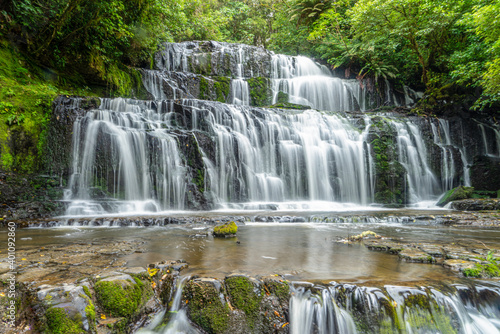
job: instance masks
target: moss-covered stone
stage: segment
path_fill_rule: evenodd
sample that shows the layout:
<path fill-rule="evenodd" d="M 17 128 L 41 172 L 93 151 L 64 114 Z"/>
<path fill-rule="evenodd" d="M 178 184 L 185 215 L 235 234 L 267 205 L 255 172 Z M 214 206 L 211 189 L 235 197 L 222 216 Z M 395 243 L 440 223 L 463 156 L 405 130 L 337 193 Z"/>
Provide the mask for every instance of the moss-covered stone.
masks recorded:
<path fill-rule="evenodd" d="M 231 220 L 231 222 L 220 225 L 215 226 L 213 232 L 214 236 L 223 237 L 236 234 L 238 228 L 235 222 Z"/>
<path fill-rule="evenodd" d="M 290 298 L 290 287 L 287 281 L 283 281 L 269 280 L 269 279 L 264 281 L 264 289 L 265 287 L 267 293 L 272 294 L 273 294 L 278 298 L 281 303 L 287 303 Z"/>
<path fill-rule="evenodd" d="M 405 168 L 398 162 L 397 143 L 396 136 L 388 121 L 382 118 L 374 118 L 374 123 L 370 130 L 370 144 L 373 154 L 375 169 L 375 202 L 383 204 L 394 205 L 400 205 L 407 204 L 408 200 L 406 191 L 407 187 L 407 182 L 405 176 Z"/>
<path fill-rule="evenodd" d="M 224 333 L 228 327 L 230 314 L 229 306 L 221 299 L 220 292 L 216 287 L 216 283 L 198 280 L 193 280 L 188 282 L 184 289 L 183 293 L 187 303 L 190 319 L 208 333 Z"/>
<path fill-rule="evenodd" d="M 262 292 L 254 286 L 250 278 L 242 276 L 234 276 L 226 278 L 225 282 L 230 300 L 232 305 L 245 313 L 247 318 L 247 323 L 250 328 L 254 328 L 259 318 L 260 303 L 262 299 Z"/>
<path fill-rule="evenodd" d="M 215 77 L 214 80 L 214 88 L 216 96 L 216 101 L 223 102 L 227 102 L 230 92 L 230 85 L 231 79 L 227 77 Z"/>
<path fill-rule="evenodd" d="M 85 333 L 85 330 L 83 329 L 81 320 L 75 319 L 71 319 L 63 308 L 55 307 L 51 307 L 46 311 L 45 316 L 47 320 L 47 333 L 54 334 L 74 334 Z"/>
<path fill-rule="evenodd" d="M 103 280 L 97 282 L 94 287 L 97 299 L 103 310 L 106 314 L 117 317 L 123 317 L 128 318 L 139 312 L 142 305 L 149 297 L 151 293 L 151 289 L 138 278 L 134 278 L 135 283 L 130 282 L 129 280 L 121 279 L 111 280 L 107 281 Z"/>
<path fill-rule="evenodd" d="M 272 96 L 270 86 L 270 81 L 268 78 L 260 77 L 254 77 L 247 80 L 249 86 L 250 92 L 250 104 L 253 106 L 262 107 L 270 104 Z"/>
<path fill-rule="evenodd" d="M 437 206 L 441 206 L 442 207 L 449 203 L 453 201 L 467 199 L 472 197 L 474 190 L 474 188 L 470 187 L 459 186 L 448 191 L 440 198 L 437 204 Z"/>

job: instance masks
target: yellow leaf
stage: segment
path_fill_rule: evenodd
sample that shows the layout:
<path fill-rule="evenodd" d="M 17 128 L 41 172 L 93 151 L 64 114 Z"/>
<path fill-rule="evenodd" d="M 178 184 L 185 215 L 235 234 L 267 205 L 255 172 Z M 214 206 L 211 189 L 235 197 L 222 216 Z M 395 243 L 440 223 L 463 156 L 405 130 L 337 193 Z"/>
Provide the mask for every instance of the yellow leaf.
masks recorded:
<path fill-rule="evenodd" d="M 22 261 L 27 261 L 27 259 L 26 258 L 22 258 Z"/>
<path fill-rule="evenodd" d="M 147 270 L 150 276 L 151 277 L 155 276 L 159 269 L 153 268 L 147 268 Z"/>
<path fill-rule="evenodd" d="M 105 320 L 106 318 L 106 317 L 103 313 L 101 316 L 101 319 Z"/>
<path fill-rule="evenodd" d="M 155 289 L 156 287 L 156 283 L 154 282 L 152 282 L 152 288 Z"/>
<path fill-rule="evenodd" d="M 281 326 L 283 328 L 289 324 L 289 322 L 287 322 L 285 323 Z"/>

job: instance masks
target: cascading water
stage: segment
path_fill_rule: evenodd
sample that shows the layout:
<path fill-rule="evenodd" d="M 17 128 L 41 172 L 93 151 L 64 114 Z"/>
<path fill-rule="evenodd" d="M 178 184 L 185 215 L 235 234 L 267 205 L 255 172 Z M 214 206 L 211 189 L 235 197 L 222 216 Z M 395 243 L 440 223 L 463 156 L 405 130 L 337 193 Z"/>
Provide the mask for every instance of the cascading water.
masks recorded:
<path fill-rule="evenodd" d="M 317 110 L 340 111 L 363 110 L 368 109 L 368 103 L 365 90 L 357 80 L 345 80 L 333 77 L 330 72 L 326 67 L 318 65 L 308 58 L 299 56 L 295 57 L 291 57 L 282 55 L 273 55 L 271 62 L 271 73 L 273 96 L 273 104 L 278 102 L 279 92 L 283 92 L 289 95 L 288 101 L 294 103 L 308 106 Z"/>
<path fill-rule="evenodd" d="M 241 105 L 249 105 L 250 101 L 249 96 L 250 92 L 249 88 L 248 83 L 243 77 L 244 72 L 243 68 L 244 54 L 243 56 L 244 51 L 242 47 L 239 47 L 237 54 L 237 67 L 236 78 L 231 81 L 232 104 Z"/>
<path fill-rule="evenodd" d="M 415 334 L 438 333 L 489 334 L 500 333 L 499 311 L 497 306 L 500 299 L 500 290 L 497 286 L 489 287 L 483 286 L 469 287 L 458 285 L 448 287 L 445 292 L 432 288 L 414 288 L 394 286 L 387 286 L 383 288 L 361 287 L 344 284 L 339 284 L 314 290 L 302 288 L 293 289 L 290 304 L 290 332 L 303 334 L 314 333 L 337 333 L 341 334 L 364 333 L 410 333 Z"/>
<path fill-rule="evenodd" d="M 412 203 L 436 200 L 439 194 L 461 183 L 470 184 L 469 167 L 472 156 L 456 138 L 451 138 L 449 121 L 439 120 L 426 125 L 409 119 L 402 121 L 395 118 L 376 120 L 391 124 L 394 131 L 396 153 L 375 153 L 370 144 L 381 134 L 372 129 L 372 116 L 352 116 L 308 110 L 304 111 L 256 108 L 249 106 L 249 80 L 256 76 L 270 81 L 270 103 L 277 102 L 285 96 L 289 101 L 327 110 L 360 110 L 368 107 L 368 95 L 359 83 L 332 77 L 329 69 L 305 57 L 293 57 L 273 54 L 263 49 L 233 44 L 188 42 L 180 44 L 167 44 L 156 60 L 158 70 L 143 70 L 144 87 L 155 97 L 154 101 L 103 99 L 99 109 L 90 111 L 74 123 L 72 172 L 64 199 L 70 202 L 67 215 L 124 214 L 205 208 L 282 209 L 307 208 L 326 203 L 327 211 L 336 208 L 332 203 L 367 205 L 374 201 L 376 191 L 383 191 L 376 179 L 385 173 L 377 159 L 390 156 L 398 160 L 405 171 L 405 180 L 398 183 L 408 187 L 409 198 L 401 201 Z M 230 90 L 226 98 L 234 104 L 180 98 L 195 96 L 201 82 L 222 89 L 224 82 Z M 430 145 L 438 146 L 442 156 L 440 171 L 433 171 L 430 154 L 436 149 Z M 187 71 L 202 71 L 206 75 L 235 74 L 236 78 L 219 81 Z M 485 143 L 493 136 L 499 141 L 500 132 L 480 125 Z M 423 133 L 425 126 L 432 127 L 433 141 L 425 140 Z M 500 144 L 485 146 L 486 154 L 495 155 Z M 397 100 L 387 89 L 387 101 Z M 386 188 L 393 178 L 403 174 L 390 175 Z M 462 162 L 454 158 L 458 149 Z M 463 165 L 461 176 L 457 167 Z M 263 62 L 253 61 L 255 56 Z"/>
<path fill-rule="evenodd" d="M 432 170 L 429 166 L 428 161 L 426 144 L 418 127 L 410 122 L 404 123 L 395 121 L 391 123 L 397 132 L 397 140 L 399 161 L 405 169 L 408 183 L 411 203 L 416 203 L 431 199 L 435 199 L 442 191 L 438 183 L 437 179 Z"/>
<path fill-rule="evenodd" d="M 166 314 L 166 310 L 161 311 L 151 322 L 148 326 L 137 331 L 136 334 L 197 334 L 201 332 L 190 324 L 190 320 L 189 322 L 185 309 L 181 308 L 182 291 L 187 280 L 189 280 L 189 276 L 178 277 L 178 282 L 173 300 L 169 312 L 171 316 L 167 325 L 159 331 L 155 331 L 156 328 L 160 326 Z"/>
<path fill-rule="evenodd" d="M 278 114 L 270 112 L 255 115 L 250 108 L 207 103 L 194 100 L 184 102 L 196 107 L 195 113 L 206 113 L 205 108 L 209 107 L 211 117 L 207 119 L 216 138 L 216 176 L 211 182 L 216 186 L 212 190 L 220 202 L 248 201 L 252 202 L 315 201 L 336 201 L 366 204 L 372 200 L 373 192 L 373 168 L 366 156 L 369 148 L 364 141 L 369 128 L 369 120 L 361 133 L 349 123 L 347 119 L 334 115 L 324 115 L 312 110 L 297 114 Z M 202 130 L 195 124 L 194 129 Z M 201 118 L 197 116 L 192 119 Z"/>
<path fill-rule="evenodd" d="M 437 126 L 433 123 L 431 123 L 432 130 L 434 139 L 434 143 L 439 146 L 442 150 L 442 154 L 441 177 L 441 186 L 443 191 L 446 191 L 454 187 L 455 165 L 453 157 L 453 148 L 451 143 L 451 139 L 449 131 L 449 127 L 448 123 L 444 120 L 439 120 Z"/>
<path fill-rule="evenodd" d="M 478 123 L 478 126 L 480 129 L 484 150 L 485 155 L 492 157 L 500 157 L 500 129 L 497 127 L 489 126 L 482 123 Z M 491 132 L 491 136 L 494 137 L 494 140 L 489 140 L 488 137 L 487 132 Z"/>
<path fill-rule="evenodd" d="M 163 208 L 183 209 L 186 187 L 185 167 L 179 153 L 177 137 L 162 128 L 168 121 L 168 115 L 162 114 L 161 110 L 153 111 L 151 102 L 130 101 L 119 98 L 110 100 L 104 99 L 99 110 L 95 110 L 86 114 L 84 118 L 79 119 L 74 123 L 73 140 L 73 154 L 72 173 L 64 199 L 72 201 L 66 213 L 70 215 L 101 214 L 108 212 L 156 212 Z"/>

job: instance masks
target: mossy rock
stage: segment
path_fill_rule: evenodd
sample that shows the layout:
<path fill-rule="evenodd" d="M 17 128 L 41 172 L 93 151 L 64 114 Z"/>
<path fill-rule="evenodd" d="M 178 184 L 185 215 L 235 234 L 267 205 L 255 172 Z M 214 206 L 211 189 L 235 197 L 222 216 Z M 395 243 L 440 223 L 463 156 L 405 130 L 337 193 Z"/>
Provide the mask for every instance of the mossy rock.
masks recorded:
<path fill-rule="evenodd" d="M 122 317 L 129 318 L 139 313 L 141 308 L 150 296 L 151 292 L 149 285 L 144 284 L 140 279 L 134 278 L 135 283 L 133 283 L 128 279 L 102 280 L 97 282 L 94 287 L 97 299 L 103 310 L 106 314 L 116 317 Z"/>
<path fill-rule="evenodd" d="M 214 280 L 210 281 L 205 279 L 203 280 L 191 280 L 185 286 L 183 294 L 187 304 L 189 317 L 196 324 L 208 333 L 224 333 L 228 327 L 231 312 L 228 305 L 221 298 L 220 293 L 221 293 L 217 286 L 221 285 Z"/>
<path fill-rule="evenodd" d="M 247 323 L 250 328 L 254 328 L 259 319 L 260 303 L 262 299 L 262 293 L 254 284 L 250 278 L 243 276 L 232 276 L 226 278 L 225 282 L 230 299 L 233 306 L 243 311 L 246 315 Z"/>
<path fill-rule="evenodd" d="M 443 207 L 450 202 L 454 201 L 459 200 L 467 199 L 472 197 L 474 191 L 474 187 L 469 187 L 459 186 L 448 191 L 440 198 L 436 205 L 442 207 Z"/>
<path fill-rule="evenodd" d="M 47 320 L 46 325 L 46 333 L 53 334 L 74 334 L 85 333 L 87 332 L 83 329 L 81 316 L 78 312 L 72 316 L 63 308 L 59 307 L 51 307 L 46 311 L 45 316 Z"/>
<path fill-rule="evenodd" d="M 287 102 L 278 102 L 278 103 L 265 107 L 268 108 L 284 109 L 299 110 L 308 110 L 312 108 L 309 106 Z"/>
<path fill-rule="evenodd" d="M 219 237 L 223 237 L 235 235 L 237 232 L 238 227 L 234 221 L 220 225 L 218 225 L 214 227 L 213 234 L 214 236 Z"/>
<path fill-rule="evenodd" d="M 255 77 L 247 80 L 249 86 L 250 92 L 250 104 L 253 106 L 261 107 L 271 104 L 272 94 L 270 87 L 270 79 L 262 77 Z"/>

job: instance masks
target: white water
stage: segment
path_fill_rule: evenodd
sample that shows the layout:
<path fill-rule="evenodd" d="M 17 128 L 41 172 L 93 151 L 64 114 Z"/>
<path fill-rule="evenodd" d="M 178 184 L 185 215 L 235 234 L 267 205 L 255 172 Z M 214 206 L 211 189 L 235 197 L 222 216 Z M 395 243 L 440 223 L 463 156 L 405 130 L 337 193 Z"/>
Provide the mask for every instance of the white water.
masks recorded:
<path fill-rule="evenodd" d="M 292 57 L 281 55 L 273 55 L 271 61 L 271 74 L 273 97 L 273 104 L 278 103 L 278 92 L 281 91 L 289 95 L 289 102 L 308 106 L 315 110 L 341 111 L 364 110 L 368 108 L 368 104 L 365 89 L 361 87 L 361 83 L 356 80 L 346 80 L 334 77 L 326 67 L 318 65 L 309 58 L 300 56 Z"/>
<path fill-rule="evenodd" d="M 399 161 L 406 171 L 410 197 L 410 202 L 414 203 L 436 198 L 442 191 L 436 177 L 429 166 L 428 162 L 427 149 L 425 142 L 419 129 L 416 125 L 410 122 L 403 122 L 393 121 L 392 126 L 397 130 L 397 140 Z"/>
<path fill-rule="evenodd" d="M 290 302 L 290 329 L 292 334 L 325 333 L 351 334 L 357 332 L 353 314 L 358 314 L 357 324 L 363 321 L 372 324 L 368 329 L 374 332 L 382 331 L 390 333 L 409 333 L 416 334 L 456 332 L 466 334 L 492 334 L 499 333 L 500 326 L 498 304 L 500 297 L 500 292 L 497 288 L 455 286 L 446 293 L 433 288 L 414 288 L 395 286 L 387 286 L 383 289 L 367 287 L 360 287 L 345 284 L 331 286 L 321 289 L 316 294 L 305 288 L 292 289 L 292 296 Z M 400 328 L 399 332 L 388 310 L 388 305 L 395 310 Z M 426 308 L 419 305 L 419 295 L 430 302 Z M 482 293 L 489 295 L 488 299 L 482 299 Z M 376 319 L 375 324 L 371 318 Z"/>
<path fill-rule="evenodd" d="M 237 67 L 236 78 L 231 80 L 231 86 L 232 104 L 241 105 L 250 105 L 250 92 L 248 82 L 243 78 L 244 72 L 243 64 L 244 60 L 244 51 L 242 46 L 240 46 L 236 55 L 237 61 Z"/>
<path fill-rule="evenodd" d="M 334 115 L 325 115 L 311 110 L 298 114 L 279 114 L 268 112 L 257 116 L 248 108 L 208 103 L 193 100 L 184 102 L 196 107 L 194 119 L 198 119 L 207 114 L 205 108 L 209 108 L 210 114 L 205 120 L 210 126 L 216 137 L 216 162 L 211 181 L 213 194 L 223 203 L 247 201 L 276 202 L 299 200 L 352 202 L 365 205 L 371 202 L 373 195 L 373 162 L 366 158 L 369 149 L 365 141 L 370 125 L 367 117 L 364 131 L 360 133 L 347 119 Z M 193 124 L 195 130 L 200 124 Z"/>
<path fill-rule="evenodd" d="M 166 326 L 159 331 L 154 331 L 161 323 L 166 313 L 166 310 L 160 311 L 147 327 L 143 328 L 136 332 L 138 334 L 197 334 L 201 332 L 191 325 L 186 313 L 185 309 L 181 308 L 182 290 L 187 280 L 189 280 L 189 276 L 185 276 L 178 278 L 178 282 L 173 300 L 172 305 L 169 311 L 171 318 Z"/>

